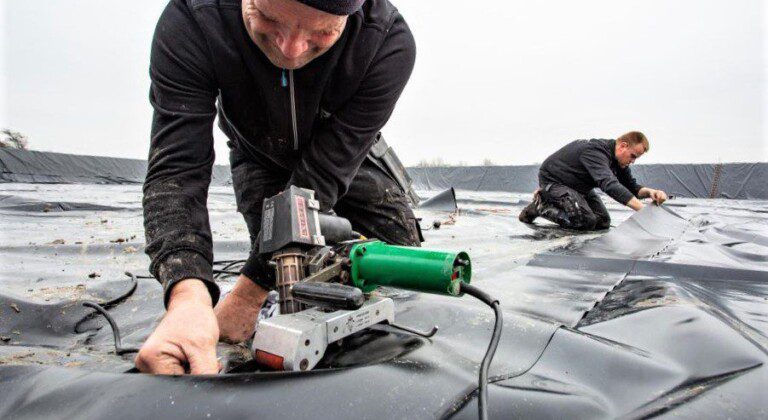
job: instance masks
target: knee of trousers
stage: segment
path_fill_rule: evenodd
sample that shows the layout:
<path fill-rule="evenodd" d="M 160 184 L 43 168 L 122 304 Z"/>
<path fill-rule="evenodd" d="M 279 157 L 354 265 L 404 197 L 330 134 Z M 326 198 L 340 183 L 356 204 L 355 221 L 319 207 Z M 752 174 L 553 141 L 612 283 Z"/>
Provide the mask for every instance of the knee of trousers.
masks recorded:
<path fill-rule="evenodd" d="M 602 216 L 596 217 L 596 221 L 595 228 L 598 229 L 606 229 L 610 227 L 611 220 L 610 216 L 606 215 Z"/>
<path fill-rule="evenodd" d="M 572 229 L 583 230 L 587 230 L 594 229 L 597 222 L 597 216 L 592 212 L 579 205 L 579 202 L 569 195 L 567 195 L 561 199 L 560 204 L 562 207 L 568 220 L 567 227 Z"/>
<path fill-rule="evenodd" d="M 598 222 L 597 216 L 592 212 L 578 205 L 578 203 L 568 197 L 564 202 L 564 209 L 570 222 L 568 227 L 577 230 L 593 230 Z"/>
<path fill-rule="evenodd" d="M 583 213 L 579 219 L 579 223 L 573 228 L 581 230 L 594 230 L 598 223 L 598 219 L 596 215 L 592 213 Z"/>

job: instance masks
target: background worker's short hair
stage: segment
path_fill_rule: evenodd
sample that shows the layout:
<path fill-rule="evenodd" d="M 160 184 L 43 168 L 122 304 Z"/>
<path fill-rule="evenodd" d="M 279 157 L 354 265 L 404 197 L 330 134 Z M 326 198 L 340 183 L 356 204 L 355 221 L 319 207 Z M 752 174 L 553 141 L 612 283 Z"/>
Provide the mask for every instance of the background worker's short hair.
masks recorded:
<path fill-rule="evenodd" d="M 622 135 L 615 140 L 618 142 L 625 142 L 632 146 L 639 144 L 643 144 L 646 154 L 650 148 L 649 142 L 646 136 L 642 133 L 638 131 L 632 131 Z"/>

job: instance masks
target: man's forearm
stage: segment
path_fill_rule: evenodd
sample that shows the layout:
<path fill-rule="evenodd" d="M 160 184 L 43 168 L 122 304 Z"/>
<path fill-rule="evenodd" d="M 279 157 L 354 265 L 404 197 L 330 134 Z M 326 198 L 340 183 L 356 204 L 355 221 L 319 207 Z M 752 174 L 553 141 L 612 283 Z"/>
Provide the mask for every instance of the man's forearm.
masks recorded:
<path fill-rule="evenodd" d="M 210 182 L 213 157 L 201 152 L 198 162 L 190 159 L 178 150 L 183 147 L 175 141 L 169 141 L 173 145 L 165 148 L 152 146 L 150 153 L 154 156 L 149 161 L 147 177 L 143 188 L 144 194 L 142 201 L 146 239 L 145 251 L 151 260 L 150 271 L 166 290 L 165 297 L 166 305 L 169 298 L 167 289 L 182 279 L 195 278 L 207 281 L 211 290 L 216 289 L 213 283 L 212 262 L 213 258 L 212 241 L 206 205 L 207 191 Z"/>
<path fill-rule="evenodd" d="M 207 287 L 202 280 L 191 278 L 179 281 L 171 288 L 169 298 L 168 309 L 170 310 L 175 306 L 173 305 L 185 301 L 194 301 L 205 306 L 212 307 L 213 305 L 212 299 Z"/>
<path fill-rule="evenodd" d="M 215 311 L 220 330 L 220 339 L 225 342 L 234 343 L 239 343 L 247 340 L 253 336 L 260 310 L 267 298 L 269 292 L 247 277 L 241 274 L 231 292 L 216 306 Z"/>

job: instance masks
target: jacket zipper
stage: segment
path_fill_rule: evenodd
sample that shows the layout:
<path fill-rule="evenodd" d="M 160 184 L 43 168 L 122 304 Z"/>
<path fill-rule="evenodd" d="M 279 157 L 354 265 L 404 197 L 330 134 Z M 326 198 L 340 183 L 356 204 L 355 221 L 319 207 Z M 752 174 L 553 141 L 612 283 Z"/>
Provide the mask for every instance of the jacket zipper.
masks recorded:
<path fill-rule="evenodd" d="M 299 141 L 297 125 L 296 109 L 295 96 L 294 79 L 293 70 L 288 70 L 288 77 L 286 81 L 285 69 L 283 70 L 281 78 L 281 83 L 282 87 L 286 87 L 286 84 L 289 88 L 290 100 L 291 116 L 292 132 L 293 136 L 294 150 L 299 150 Z"/>

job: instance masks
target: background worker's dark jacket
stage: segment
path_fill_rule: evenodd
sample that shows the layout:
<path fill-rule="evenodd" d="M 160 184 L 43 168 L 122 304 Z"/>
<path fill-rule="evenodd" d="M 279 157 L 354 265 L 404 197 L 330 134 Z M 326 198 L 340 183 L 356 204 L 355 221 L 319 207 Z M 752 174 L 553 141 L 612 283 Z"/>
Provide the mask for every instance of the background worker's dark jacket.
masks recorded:
<path fill-rule="evenodd" d="M 634 178 L 629 167 L 621 168 L 615 157 L 615 140 L 604 139 L 575 140 L 554 153 L 546 159 L 539 169 L 539 181 L 542 188 L 549 184 L 559 184 L 567 186 L 584 195 L 595 188 L 599 188 L 616 201 L 625 205 L 632 197 L 636 197 L 641 187 Z"/>
<path fill-rule="evenodd" d="M 409 29 L 398 11 L 387 0 L 367 0 L 359 11 L 350 16 L 341 37 L 331 49 L 302 68 L 291 72 L 276 68 L 250 39 L 243 22 L 240 0 L 171 0 L 157 24 L 152 47 L 150 68 L 151 84 L 150 100 L 154 108 L 149 166 L 144 188 L 144 218 L 148 253 L 152 260 L 150 269 L 167 290 L 174 282 L 186 278 L 205 279 L 216 301 L 218 292 L 212 281 L 212 243 L 206 203 L 214 157 L 212 127 L 218 109 L 221 130 L 230 138 L 230 145 L 238 156 L 245 156 L 268 170 L 290 175 L 290 184 L 315 190 L 323 208 L 330 209 L 345 192 L 373 143 L 376 134 L 388 119 L 410 75 L 415 60 L 415 44 Z M 296 104 L 292 108 L 291 91 Z"/>

